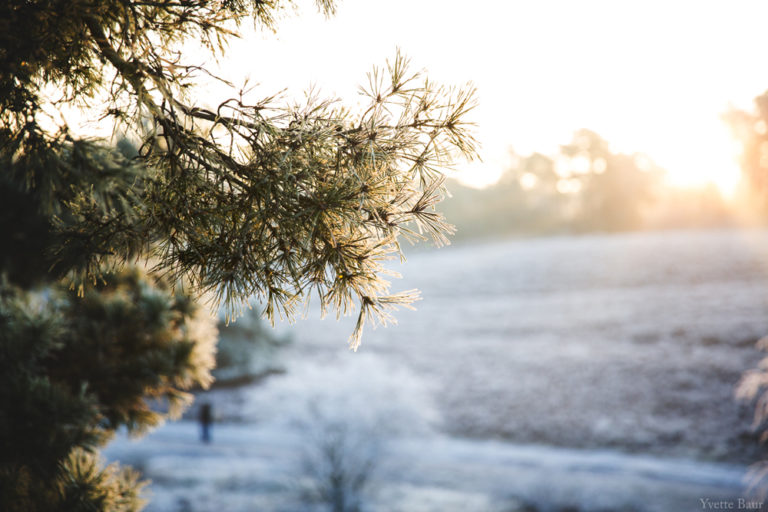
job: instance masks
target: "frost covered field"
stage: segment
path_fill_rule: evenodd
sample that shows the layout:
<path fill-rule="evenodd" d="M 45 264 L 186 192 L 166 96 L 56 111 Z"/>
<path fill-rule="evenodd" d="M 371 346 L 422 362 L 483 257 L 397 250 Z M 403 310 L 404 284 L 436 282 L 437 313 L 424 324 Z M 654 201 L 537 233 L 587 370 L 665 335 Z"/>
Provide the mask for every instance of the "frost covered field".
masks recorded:
<path fill-rule="evenodd" d="M 411 254 L 392 290 L 420 288 L 424 297 L 416 312 L 400 311 L 399 326 L 367 331 L 357 354 L 345 349 L 353 321 L 318 320 L 315 314 L 289 328 L 295 342 L 281 354 L 286 373 L 244 389 L 212 392 L 208 396 L 223 423 L 216 426 L 212 446 L 199 445 L 193 422 L 170 424 L 140 442 L 116 439 L 106 454 L 139 466 L 153 482 L 154 510 L 312 510 L 333 451 L 349 475 L 364 474 L 364 484 L 352 492 L 367 510 L 560 510 L 701 510 L 700 498 L 728 499 L 742 496 L 741 475 L 758 454 L 749 431 L 752 410 L 731 398 L 741 372 L 754 366 L 762 355 L 752 347 L 755 340 L 768 332 L 768 231 L 719 231 L 550 238 L 448 248 Z"/>

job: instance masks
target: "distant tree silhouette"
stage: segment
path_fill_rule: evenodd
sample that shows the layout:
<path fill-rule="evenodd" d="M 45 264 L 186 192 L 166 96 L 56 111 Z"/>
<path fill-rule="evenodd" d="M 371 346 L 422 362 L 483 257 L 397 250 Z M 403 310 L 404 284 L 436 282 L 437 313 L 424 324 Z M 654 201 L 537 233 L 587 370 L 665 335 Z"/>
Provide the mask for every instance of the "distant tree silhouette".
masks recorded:
<path fill-rule="evenodd" d="M 561 146 L 553 157 L 538 152 L 527 156 L 513 155 L 513 164 L 506 169 L 497 183 L 480 191 L 456 185 L 451 187 L 453 196 L 444 203 L 444 211 L 448 220 L 457 226 L 457 237 L 488 237 L 496 235 L 630 230 L 644 227 L 645 211 L 652 204 L 661 185 L 662 171 L 645 155 L 613 153 L 607 141 L 591 130 L 578 130 L 569 143 Z"/>
<path fill-rule="evenodd" d="M 744 186 L 740 190 L 741 200 L 748 203 L 750 207 L 764 216 L 768 211 L 768 90 L 754 99 L 755 109 L 752 113 L 737 109 L 732 109 L 723 115 L 723 119 L 728 123 L 734 136 L 739 142 L 741 146 L 739 161 L 741 167 Z"/>
<path fill-rule="evenodd" d="M 561 147 L 561 153 L 571 164 L 579 158 L 584 164 L 584 169 L 569 168 L 568 178 L 579 183 L 578 194 L 579 207 L 574 222 L 577 230 L 598 231 L 618 231 L 642 228 L 643 210 L 652 200 L 661 178 L 661 170 L 652 166 L 649 159 L 639 154 L 630 155 L 612 152 L 607 141 L 594 132 L 583 129 L 575 133 L 570 144 Z"/>

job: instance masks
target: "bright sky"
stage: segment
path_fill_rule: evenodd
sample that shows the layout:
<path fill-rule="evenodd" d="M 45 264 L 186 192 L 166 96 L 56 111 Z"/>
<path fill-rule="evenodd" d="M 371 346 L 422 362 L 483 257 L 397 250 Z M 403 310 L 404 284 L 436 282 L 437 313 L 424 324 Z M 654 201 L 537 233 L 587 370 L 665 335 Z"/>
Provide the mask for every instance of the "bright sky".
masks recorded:
<path fill-rule="evenodd" d="M 599 133 L 622 152 L 643 151 L 668 170 L 673 185 L 698 185 L 712 181 L 727 193 L 737 184 L 739 170 L 735 160 L 736 146 L 719 117 L 730 105 L 751 109 L 753 98 L 768 88 L 768 42 L 765 36 L 768 1 L 585 1 L 397 0 L 341 0 L 336 16 L 326 21 L 308 2 L 300 2 L 298 13 L 281 21 L 276 34 L 252 35 L 232 46 L 222 69 L 228 76 L 249 76 L 269 93 L 287 86 L 296 95 L 315 83 L 327 95 L 336 95 L 354 105 L 357 87 L 374 64 L 383 64 L 399 46 L 417 68 L 425 68 L 432 80 L 459 85 L 471 80 L 478 88 L 480 105 L 475 114 L 484 162 L 467 168 L 463 180 L 478 185 L 493 181 L 507 164 L 510 146 L 523 155 L 533 151 L 553 153 L 559 144 L 568 142 L 573 131 L 584 126 Z"/>

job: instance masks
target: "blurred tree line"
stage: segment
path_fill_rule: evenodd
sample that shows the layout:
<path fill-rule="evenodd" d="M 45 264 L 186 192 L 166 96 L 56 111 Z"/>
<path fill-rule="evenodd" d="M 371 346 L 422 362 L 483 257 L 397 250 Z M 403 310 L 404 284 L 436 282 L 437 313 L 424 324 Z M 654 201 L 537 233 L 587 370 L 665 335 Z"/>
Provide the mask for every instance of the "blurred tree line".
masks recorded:
<path fill-rule="evenodd" d="M 626 154 L 613 151 L 607 141 L 591 130 L 583 129 L 576 132 L 568 143 L 560 146 L 554 155 L 535 153 L 525 156 L 512 153 L 512 164 L 505 170 L 497 183 L 484 189 L 475 189 L 452 182 L 450 188 L 452 196 L 444 202 L 444 212 L 448 220 L 457 226 L 456 238 L 595 232 L 612 232 L 645 229 L 716 227 L 727 225 L 732 221 L 730 212 L 721 194 L 714 185 L 696 189 L 673 189 L 664 184 L 665 171 L 642 153 Z"/>
<path fill-rule="evenodd" d="M 754 99 L 754 111 L 749 111 L 733 108 L 723 116 L 724 121 L 728 124 L 734 137 L 740 146 L 739 162 L 742 170 L 742 181 L 738 191 L 738 199 L 743 205 L 745 210 L 752 213 L 754 217 L 764 219 L 768 214 L 768 90 Z"/>

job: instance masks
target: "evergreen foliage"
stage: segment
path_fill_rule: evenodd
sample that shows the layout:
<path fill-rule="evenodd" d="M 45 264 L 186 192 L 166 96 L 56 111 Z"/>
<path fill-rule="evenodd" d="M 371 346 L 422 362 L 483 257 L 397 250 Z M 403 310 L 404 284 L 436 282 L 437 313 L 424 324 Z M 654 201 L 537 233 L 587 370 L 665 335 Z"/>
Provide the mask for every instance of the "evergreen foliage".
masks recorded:
<path fill-rule="evenodd" d="M 132 268 L 118 273 L 105 273 L 97 284 L 87 288 L 83 296 L 63 285 L 53 286 L 43 294 L 20 291 L 5 285 L 0 303 L 0 409 L 0 450 L 4 454 L 0 468 L 0 500 L 3 510 L 80 510 L 72 504 L 81 502 L 84 510 L 137 510 L 135 474 L 113 467 L 101 468 L 94 452 L 120 425 L 137 434 L 158 423 L 166 416 L 177 417 L 192 396 L 183 391 L 194 385 L 209 385 L 216 333 L 213 319 L 185 294 L 172 292 L 167 285 Z"/>
<path fill-rule="evenodd" d="M 214 106 L 195 102 L 195 83 L 210 72 L 185 58 L 183 43 L 193 37 L 218 56 L 245 20 L 270 29 L 288 3 L 274 0 L 11 0 L 0 3 L 0 231 L 0 449 L 0 510 L 139 510 L 141 485 L 134 472 L 101 464 L 96 451 L 119 426 L 139 434 L 168 416 L 178 415 L 189 399 L 186 388 L 209 385 L 216 331 L 209 315 L 195 305 L 203 294 L 235 315 L 251 296 L 263 302 L 265 317 L 294 317 L 300 305 L 316 294 L 324 310 L 344 314 L 360 308 L 350 346 L 357 348 L 365 321 L 387 322 L 394 307 L 410 305 L 417 293 L 389 294 L 382 261 L 400 254 L 399 236 L 412 240 L 429 238 L 442 245 L 451 229 L 433 207 L 442 197 L 443 172 L 457 156 L 474 157 L 476 147 L 464 117 L 474 105 L 473 89 L 445 89 L 408 70 L 408 60 L 399 54 L 383 69 L 373 70 L 361 91 L 369 104 L 357 113 L 311 95 L 304 105 L 282 106 L 277 98 L 255 99 L 238 89 Z M 75 107 L 126 136 L 120 143 L 79 133 L 63 119 Z M 317 0 L 319 8 L 330 15 L 335 7 L 329 0 Z"/>

